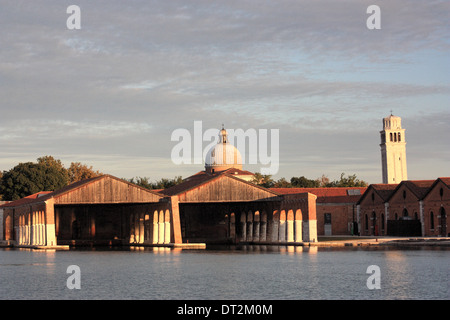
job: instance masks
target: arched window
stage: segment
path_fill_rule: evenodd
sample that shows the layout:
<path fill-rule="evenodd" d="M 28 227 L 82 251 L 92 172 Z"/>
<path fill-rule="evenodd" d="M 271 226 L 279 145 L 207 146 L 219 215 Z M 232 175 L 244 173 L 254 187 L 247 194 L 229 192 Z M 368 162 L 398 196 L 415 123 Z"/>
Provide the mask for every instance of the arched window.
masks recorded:
<path fill-rule="evenodd" d="M 394 133 L 394 142 L 397 142 L 397 133 Z"/>
<path fill-rule="evenodd" d="M 405 208 L 403 211 L 403 217 L 408 217 L 409 213 L 408 215 L 408 210 Z"/>
<path fill-rule="evenodd" d="M 434 214 L 431 210 L 430 215 L 430 229 L 433 230 L 434 230 Z"/>
<path fill-rule="evenodd" d="M 398 142 L 401 142 L 401 133 L 398 133 Z"/>
<path fill-rule="evenodd" d="M 390 141 L 393 142 L 393 134 L 391 131 L 390 136 Z"/>

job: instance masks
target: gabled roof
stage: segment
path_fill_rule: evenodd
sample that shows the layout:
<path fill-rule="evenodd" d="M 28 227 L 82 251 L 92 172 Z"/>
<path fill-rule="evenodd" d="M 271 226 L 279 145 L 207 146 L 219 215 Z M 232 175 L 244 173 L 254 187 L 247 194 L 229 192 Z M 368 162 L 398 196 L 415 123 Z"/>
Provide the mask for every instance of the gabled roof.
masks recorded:
<path fill-rule="evenodd" d="M 433 184 L 432 184 L 427 192 L 423 197 L 424 198 L 428 196 L 428 195 L 434 188 L 439 182 L 441 182 L 445 185 L 450 189 L 450 177 L 439 177 L 441 178 L 436 179 Z"/>
<path fill-rule="evenodd" d="M 406 187 L 412 191 L 417 197 L 420 200 L 422 200 L 428 192 L 433 184 L 434 184 L 436 180 L 408 180 L 406 181 L 402 181 L 398 187 L 399 189 L 401 185 L 406 185 Z M 391 197 L 393 196 L 392 194 Z"/>
<path fill-rule="evenodd" d="M 358 204 L 360 204 L 370 192 L 370 190 L 374 190 L 377 195 L 381 197 L 384 202 L 388 201 L 388 200 L 398 187 L 398 184 L 371 184 L 364 193 L 361 197 L 358 202 Z"/>
<path fill-rule="evenodd" d="M 100 176 L 80 181 L 74 183 L 52 192 L 40 192 L 18 200 L 6 204 L 5 207 L 15 207 L 24 205 L 28 205 L 36 203 L 41 203 L 53 198 L 58 198 L 82 188 L 87 187 L 93 184 L 102 180 L 112 180 L 120 183 L 121 184 L 130 186 L 131 188 L 135 188 L 142 191 L 142 192 L 151 194 L 159 198 L 163 198 L 163 196 L 157 192 L 147 189 L 118 178 L 110 175 L 102 175 Z"/>
<path fill-rule="evenodd" d="M 239 184 L 249 186 L 253 190 L 258 189 L 260 193 L 261 191 L 271 195 L 273 197 L 277 197 L 281 195 L 274 191 L 257 185 L 238 178 L 228 173 L 228 170 L 219 172 L 213 173 L 209 173 L 204 171 L 196 174 L 185 179 L 182 183 L 163 190 L 159 191 L 160 194 L 167 196 L 172 196 L 184 194 L 189 192 L 193 190 L 214 182 L 218 180 L 227 178 L 231 179 Z"/>

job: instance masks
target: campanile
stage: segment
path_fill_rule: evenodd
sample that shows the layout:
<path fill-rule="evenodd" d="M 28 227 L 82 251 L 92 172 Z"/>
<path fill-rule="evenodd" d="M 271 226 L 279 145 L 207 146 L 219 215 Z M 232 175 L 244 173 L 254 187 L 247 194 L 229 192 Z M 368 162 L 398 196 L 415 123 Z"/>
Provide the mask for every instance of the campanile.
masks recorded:
<path fill-rule="evenodd" d="M 401 122 L 401 118 L 391 114 L 390 116 L 383 119 L 383 130 L 380 132 L 381 136 L 381 145 L 380 143 L 382 160 L 382 176 L 384 184 L 397 184 L 404 180 L 407 180 L 406 148 L 405 129 L 402 129 Z"/>

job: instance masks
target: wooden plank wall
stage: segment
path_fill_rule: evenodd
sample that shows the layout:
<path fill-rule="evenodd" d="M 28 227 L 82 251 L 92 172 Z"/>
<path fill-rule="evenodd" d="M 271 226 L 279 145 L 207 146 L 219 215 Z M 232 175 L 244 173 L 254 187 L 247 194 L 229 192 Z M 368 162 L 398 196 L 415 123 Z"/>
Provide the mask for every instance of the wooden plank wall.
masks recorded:
<path fill-rule="evenodd" d="M 185 193 L 179 194 L 179 202 L 207 202 L 230 201 L 245 201 L 268 200 L 279 200 L 281 199 L 274 194 L 263 189 L 247 183 L 225 176 L 221 178 L 213 180 L 196 188 L 186 191 Z"/>
<path fill-rule="evenodd" d="M 85 204 L 96 203 L 128 203 L 151 202 L 158 202 L 161 198 L 161 197 L 141 188 L 110 177 L 106 177 L 103 179 L 97 180 L 61 195 L 55 196 L 55 204 L 66 204 L 81 203 Z"/>

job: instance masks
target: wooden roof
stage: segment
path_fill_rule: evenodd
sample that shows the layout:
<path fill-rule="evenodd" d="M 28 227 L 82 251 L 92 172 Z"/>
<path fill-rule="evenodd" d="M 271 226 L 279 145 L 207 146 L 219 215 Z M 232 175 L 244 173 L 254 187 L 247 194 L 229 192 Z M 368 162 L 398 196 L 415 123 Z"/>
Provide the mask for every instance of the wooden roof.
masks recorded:
<path fill-rule="evenodd" d="M 138 203 L 157 202 L 164 196 L 156 192 L 136 185 L 110 175 L 103 175 L 98 177 L 88 179 L 77 182 L 52 192 L 41 192 L 13 202 L 3 205 L 6 207 L 16 207 L 24 205 L 30 205 L 36 203 L 41 203 L 54 198 L 56 204 L 84 204 L 107 203 Z"/>
<path fill-rule="evenodd" d="M 160 193 L 167 196 L 178 196 L 180 202 L 209 202 L 232 201 L 248 201 L 271 200 L 281 200 L 282 198 L 279 193 L 248 182 L 241 179 L 237 178 L 230 174 L 225 171 L 214 173 L 200 172 L 184 180 L 182 183 L 161 191 Z"/>

